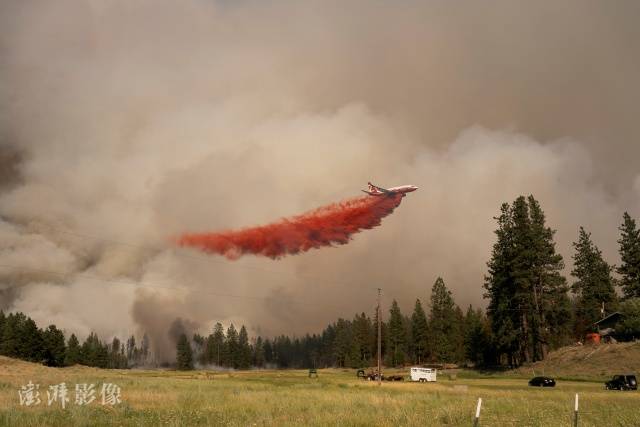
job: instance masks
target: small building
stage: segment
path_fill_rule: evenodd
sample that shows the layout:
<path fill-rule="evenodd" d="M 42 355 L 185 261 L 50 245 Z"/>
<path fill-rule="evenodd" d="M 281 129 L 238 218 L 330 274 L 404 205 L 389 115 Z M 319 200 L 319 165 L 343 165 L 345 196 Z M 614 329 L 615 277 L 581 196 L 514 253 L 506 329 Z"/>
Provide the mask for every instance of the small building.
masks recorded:
<path fill-rule="evenodd" d="M 601 342 L 616 342 L 616 338 L 620 338 L 616 333 L 615 327 L 617 323 L 621 321 L 624 315 L 619 312 L 615 312 L 592 324 L 593 331 L 597 331 L 601 338 Z"/>

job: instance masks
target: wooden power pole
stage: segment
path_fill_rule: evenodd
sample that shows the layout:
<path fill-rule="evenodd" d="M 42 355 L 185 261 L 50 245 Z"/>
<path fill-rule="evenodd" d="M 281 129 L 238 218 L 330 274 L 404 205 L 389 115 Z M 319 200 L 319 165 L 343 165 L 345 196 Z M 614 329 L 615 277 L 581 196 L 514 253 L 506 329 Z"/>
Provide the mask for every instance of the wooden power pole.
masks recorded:
<path fill-rule="evenodd" d="M 378 385 L 381 386 L 381 313 L 380 306 L 381 292 L 381 288 L 378 288 L 377 309 L 377 355 Z"/>

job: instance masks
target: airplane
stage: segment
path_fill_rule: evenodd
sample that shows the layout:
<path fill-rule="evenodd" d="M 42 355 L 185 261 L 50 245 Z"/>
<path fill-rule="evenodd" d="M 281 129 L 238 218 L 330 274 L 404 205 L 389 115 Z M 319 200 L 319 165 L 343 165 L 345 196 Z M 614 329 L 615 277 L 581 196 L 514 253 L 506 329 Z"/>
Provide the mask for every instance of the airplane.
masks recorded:
<path fill-rule="evenodd" d="M 412 192 L 418 189 L 418 187 L 413 185 L 405 185 L 386 189 L 375 185 L 368 181 L 368 190 L 360 190 L 372 196 L 391 196 L 397 194 L 402 194 L 403 197 L 407 192 Z"/>

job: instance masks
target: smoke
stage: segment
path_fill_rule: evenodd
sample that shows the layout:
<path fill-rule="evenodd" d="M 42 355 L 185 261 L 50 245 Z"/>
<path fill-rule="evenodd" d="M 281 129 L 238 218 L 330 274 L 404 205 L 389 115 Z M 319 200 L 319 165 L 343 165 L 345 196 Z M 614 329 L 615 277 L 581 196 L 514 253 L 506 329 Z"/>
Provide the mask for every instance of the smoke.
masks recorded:
<path fill-rule="evenodd" d="M 54 323 L 83 337 L 93 330 L 106 339 L 148 332 L 155 352 L 169 360 L 175 351 L 167 333 L 176 318 L 195 323 L 199 332 L 208 333 L 216 321 L 248 326 L 250 334 L 311 333 L 338 317 L 374 308 L 375 288 L 382 287 L 386 305 L 393 297 L 408 311 L 416 297 L 426 300 L 436 276 L 443 276 L 459 304 L 482 304 L 482 285 L 500 203 L 531 193 L 539 199 L 568 265 L 579 225 L 587 227 L 609 262 L 618 262 L 616 238 L 623 210 L 640 217 L 637 128 L 640 68 L 638 2 L 618 2 L 615 8 L 600 2 L 569 1 L 559 5 L 495 1 L 464 5 L 446 1 L 389 3 L 374 2 L 214 1 L 59 1 L 50 4 L 26 0 L 7 0 L 0 5 L 0 308 L 25 311 L 40 324 Z M 406 206 L 384 220 L 384 226 L 331 250 L 310 251 L 277 260 L 247 256 L 232 262 L 168 243 L 168 237 L 204 230 L 234 230 L 354 196 L 368 180 L 387 186 L 414 184 L 420 187 Z"/>
<path fill-rule="evenodd" d="M 403 194 L 395 194 L 390 196 L 376 197 L 363 197 L 351 199 L 319 208 L 313 211 L 274 223 L 268 225 L 242 229 L 242 230 L 213 233 L 184 234 L 177 239 L 177 245 L 198 248 L 205 252 L 223 255 L 229 259 L 234 260 L 245 254 L 261 255 L 274 259 L 287 255 L 300 253 L 326 246 L 347 244 L 353 234 L 379 226 L 383 218 L 392 213 L 402 200 Z"/>

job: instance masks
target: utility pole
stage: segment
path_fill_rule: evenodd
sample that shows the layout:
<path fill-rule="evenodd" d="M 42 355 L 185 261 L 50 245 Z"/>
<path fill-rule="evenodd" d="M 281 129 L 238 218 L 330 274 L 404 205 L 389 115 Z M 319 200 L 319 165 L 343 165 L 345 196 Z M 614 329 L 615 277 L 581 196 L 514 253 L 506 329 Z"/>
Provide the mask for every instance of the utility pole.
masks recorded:
<path fill-rule="evenodd" d="M 378 329 L 377 338 L 377 359 L 378 369 L 377 367 L 378 373 L 378 385 L 381 386 L 381 312 L 380 308 L 381 292 L 381 288 L 378 288 L 377 309 L 377 331 Z"/>

